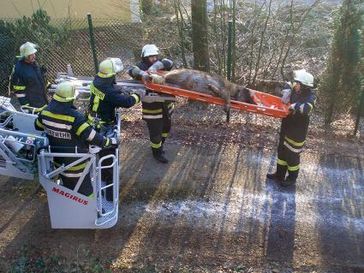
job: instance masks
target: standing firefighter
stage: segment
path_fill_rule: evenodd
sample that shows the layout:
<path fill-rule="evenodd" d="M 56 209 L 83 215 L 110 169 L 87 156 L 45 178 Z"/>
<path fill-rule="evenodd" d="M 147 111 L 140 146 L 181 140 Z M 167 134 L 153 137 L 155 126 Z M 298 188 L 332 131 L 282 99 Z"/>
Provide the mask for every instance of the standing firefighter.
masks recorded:
<path fill-rule="evenodd" d="M 37 47 L 34 43 L 27 42 L 20 46 L 20 58 L 15 64 L 13 72 L 11 76 L 11 87 L 23 109 L 38 108 L 38 112 L 47 105 L 46 88 L 45 73 L 45 69 L 39 67 L 35 60 L 36 58 L 35 54 L 37 51 Z"/>
<path fill-rule="evenodd" d="M 140 102 L 142 93 L 134 94 L 129 95 L 121 92 L 121 88 L 116 85 L 116 74 L 122 71 L 123 65 L 119 58 L 107 58 L 99 64 L 99 71 L 95 77 L 90 87 L 91 95 L 89 109 L 88 119 L 90 123 L 95 125 L 98 130 L 110 126 L 114 126 L 116 121 L 115 118 L 115 110 L 120 107 L 128 108 Z"/>
<path fill-rule="evenodd" d="M 291 104 L 289 108 L 291 111 L 287 117 L 282 119 L 278 150 L 277 169 L 275 173 L 271 174 L 267 174 L 267 178 L 274 180 L 281 184 L 283 186 L 287 186 L 295 184 L 299 172 L 300 164 L 300 153 L 302 152 L 308 129 L 309 123 L 309 115 L 313 109 L 316 98 L 313 90 L 314 84 L 314 77 L 309 73 L 304 70 L 297 70 L 293 72 L 294 82 L 292 88 L 287 84 L 282 92 L 283 94 L 282 101 L 286 103 L 290 102 Z M 286 177 L 287 170 L 289 175 Z"/>
<path fill-rule="evenodd" d="M 55 93 L 50 103 L 45 109 L 40 112 L 38 117 L 35 122 L 36 129 L 45 131 L 49 139 L 49 143 L 53 152 L 64 153 L 74 153 L 76 146 L 79 153 L 88 153 L 88 145 L 91 144 L 104 148 L 116 146 L 118 142 L 115 138 L 106 138 L 96 132 L 89 124 L 83 115 L 77 111 L 73 104 L 76 95 L 74 85 L 69 82 L 63 82 L 58 85 Z M 84 162 L 74 166 L 60 174 L 61 179 L 64 186 L 70 189 L 74 189 L 85 168 L 86 163 Z M 89 174 L 87 174 L 79 189 L 79 193 L 89 196 L 93 193 L 93 190 Z M 57 167 L 63 164 L 68 165 L 79 158 L 63 158 L 59 157 L 54 159 L 54 163 Z"/>
<path fill-rule="evenodd" d="M 162 163 L 168 163 L 168 160 L 164 157 L 163 145 L 171 129 L 171 116 L 173 112 L 174 106 L 173 102 L 169 101 L 161 102 L 146 102 L 142 101 L 142 110 L 143 118 L 147 123 L 153 156 L 157 160 Z M 172 69 L 174 63 L 170 60 L 165 58 L 161 60 L 158 59 L 159 49 L 153 44 L 147 44 L 142 49 L 141 57 L 142 61 L 129 70 L 129 75 L 135 79 L 140 80 L 147 80 L 152 79 L 152 82 L 159 83 L 159 79 L 157 75 L 151 75 L 147 72 L 155 72 L 158 70 L 164 70 L 168 71 Z M 151 91 L 147 90 L 147 94 Z"/>
<path fill-rule="evenodd" d="M 93 125 L 100 132 L 106 135 L 113 132 L 113 129 L 116 123 L 116 109 L 120 107 L 128 108 L 140 102 L 143 92 L 138 92 L 138 94 L 124 94 L 120 88 L 116 84 L 116 74 L 122 71 L 123 65 L 119 58 L 108 58 L 100 63 L 99 70 L 90 87 L 91 94 L 88 117 L 89 123 Z M 102 175 L 102 180 L 108 185 L 113 182 L 113 175 L 111 167 L 103 170 Z M 102 151 L 99 157 L 111 154 L 116 154 L 116 148 L 112 147 Z M 113 201 L 113 190 L 111 186 L 106 189 L 106 199 L 109 201 Z M 108 159 L 103 161 L 103 167 L 112 164 L 112 159 Z"/>

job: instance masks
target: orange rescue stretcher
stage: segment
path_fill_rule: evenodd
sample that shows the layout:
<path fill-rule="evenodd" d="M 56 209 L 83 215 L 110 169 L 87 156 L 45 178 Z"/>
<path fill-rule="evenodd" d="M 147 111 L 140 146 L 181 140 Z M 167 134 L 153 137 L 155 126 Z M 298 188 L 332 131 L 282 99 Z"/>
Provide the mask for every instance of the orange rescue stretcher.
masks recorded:
<path fill-rule="evenodd" d="M 273 95 L 251 89 L 249 89 L 251 96 L 253 100 L 256 104 L 252 104 L 234 100 L 231 100 L 231 109 L 241 110 L 274 117 L 277 118 L 282 118 L 286 117 L 289 113 L 289 105 L 282 103 L 281 98 Z M 149 82 L 144 82 L 145 87 L 156 92 L 166 94 L 183 97 L 193 100 L 199 101 L 211 104 L 222 105 L 226 105 L 226 101 L 221 98 L 206 94 L 194 91 L 182 89 L 174 86 L 157 84 L 147 81 Z"/>

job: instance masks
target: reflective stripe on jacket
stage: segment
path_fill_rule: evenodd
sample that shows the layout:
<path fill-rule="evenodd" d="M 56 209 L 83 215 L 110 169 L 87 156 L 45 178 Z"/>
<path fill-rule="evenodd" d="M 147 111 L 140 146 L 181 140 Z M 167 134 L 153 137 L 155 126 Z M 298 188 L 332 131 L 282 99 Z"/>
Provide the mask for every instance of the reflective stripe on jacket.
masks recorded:
<path fill-rule="evenodd" d="M 311 112 L 315 105 L 316 97 L 313 89 L 304 89 L 301 93 L 297 93 L 293 91 L 290 99 L 290 103 L 296 103 L 296 111 L 286 117 L 282 119 L 281 132 L 280 134 L 282 138 L 287 138 L 292 141 L 290 142 L 285 139 L 285 140 L 289 146 L 293 145 L 292 148 L 296 148 L 300 149 L 302 147 L 307 135 L 309 123 L 310 118 L 309 117 Z"/>
<path fill-rule="evenodd" d="M 112 124 L 115 122 L 115 109 L 119 107 L 127 108 L 131 107 L 140 101 L 139 96 L 135 94 L 131 95 L 126 95 L 121 92 L 120 87 L 116 86 L 115 81 L 115 77 L 106 78 L 102 78 L 96 75 L 94 80 L 90 87 L 91 95 L 90 99 L 89 112 L 89 120 L 93 120 L 96 116 L 101 122 L 101 123 Z"/>
<path fill-rule="evenodd" d="M 65 103 L 59 102 L 53 99 L 47 107 L 40 112 L 38 117 L 35 121 L 35 125 L 36 129 L 45 131 L 49 140 L 50 146 L 59 147 L 77 147 L 81 149 L 87 149 L 89 143 L 102 147 L 106 144 L 107 139 L 102 136 L 103 135 L 98 134 L 86 120 L 84 116 L 73 107 L 72 102 Z"/>

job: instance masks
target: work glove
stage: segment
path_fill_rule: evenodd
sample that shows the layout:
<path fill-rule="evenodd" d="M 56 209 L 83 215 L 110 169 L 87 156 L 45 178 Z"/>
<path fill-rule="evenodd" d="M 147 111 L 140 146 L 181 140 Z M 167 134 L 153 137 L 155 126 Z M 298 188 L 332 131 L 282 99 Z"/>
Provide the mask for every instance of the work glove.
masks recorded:
<path fill-rule="evenodd" d="M 120 143 L 120 139 L 115 137 L 111 137 L 110 139 L 109 137 L 112 146 L 118 146 Z"/>
<path fill-rule="evenodd" d="M 141 71 L 140 74 L 143 81 L 149 81 L 150 77 L 150 76 L 147 72 L 143 71 Z"/>
<path fill-rule="evenodd" d="M 148 81 L 149 79 L 149 74 L 145 71 L 142 70 L 138 67 L 136 66 L 135 65 L 131 71 L 131 75 L 135 78 L 136 77 L 142 77 L 140 78 L 144 81 Z"/>
<path fill-rule="evenodd" d="M 297 103 L 294 103 L 290 104 L 290 105 L 288 109 L 290 112 L 290 113 L 294 113 L 297 109 L 298 104 Z"/>
<path fill-rule="evenodd" d="M 144 72 L 137 66 L 133 66 L 131 70 L 131 76 L 134 78 L 138 76 L 139 74 L 141 77 L 141 73 Z"/>
<path fill-rule="evenodd" d="M 159 84 L 164 84 L 165 82 L 165 81 L 164 77 L 156 74 L 153 74 L 149 75 L 151 79 L 152 83 Z"/>
<path fill-rule="evenodd" d="M 117 147 L 119 145 L 120 141 L 118 138 L 114 137 L 108 137 L 106 141 L 105 148 L 113 147 Z"/>
<path fill-rule="evenodd" d="M 289 110 L 293 111 L 294 112 L 298 112 L 302 114 L 304 113 L 304 111 L 305 103 L 294 103 L 289 106 Z"/>
<path fill-rule="evenodd" d="M 282 96 L 281 101 L 285 104 L 289 103 L 291 95 L 292 90 L 290 89 L 283 89 L 282 92 Z"/>
<path fill-rule="evenodd" d="M 160 61 L 156 61 L 153 65 L 149 67 L 148 71 L 151 72 L 156 72 L 156 71 L 164 69 L 164 64 Z"/>

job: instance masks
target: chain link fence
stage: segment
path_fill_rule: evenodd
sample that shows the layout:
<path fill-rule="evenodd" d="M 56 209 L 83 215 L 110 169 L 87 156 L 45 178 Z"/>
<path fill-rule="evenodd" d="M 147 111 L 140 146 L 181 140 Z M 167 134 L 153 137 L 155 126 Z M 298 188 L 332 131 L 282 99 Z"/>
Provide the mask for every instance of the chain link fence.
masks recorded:
<path fill-rule="evenodd" d="M 87 16 L 81 19 L 70 18 L 58 19 L 53 19 L 48 16 L 45 11 L 38 10 L 30 17 L 0 20 L 0 91 L 3 96 L 8 92 L 8 79 L 19 52 L 19 46 L 25 42 L 30 41 L 38 44 L 40 48 L 37 54 L 38 63 L 46 67 L 48 80 L 52 82 L 59 72 L 67 72 L 67 64 L 71 64 L 75 76 L 93 77 L 95 73 L 95 67 L 90 40 L 90 31 Z M 140 52 L 143 45 L 147 43 L 154 43 L 160 48 L 161 56 L 171 58 L 175 63 L 176 67 L 193 67 L 193 56 L 191 34 L 191 18 L 188 9 L 181 9 L 179 17 L 156 15 L 143 17 L 141 23 L 126 23 L 122 20 L 106 18 L 92 18 L 96 54 L 98 63 L 107 57 L 120 57 L 127 68 L 140 60 Z M 239 7 L 236 29 L 235 81 L 241 84 L 247 84 L 249 79 L 256 71 L 258 79 L 269 79 L 265 82 L 261 81 L 261 86 L 254 86 L 259 90 L 274 93 L 276 80 L 283 80 L 279 77 L 280 71 L 272 72 L 279 61 L 280 51 L 287 47 L 283 47 L 284 21 L 280 16 L 271 16 L 272 25 L 264 25 L 265 17 L 261 18 L 252 11 L 245 7 Z M 316 29 L 312 29 L 312 22 L 302 25 L 302 30 L 294 36 L 286 62 L 289 66 L 288 69 L 295 69 L 299 67 L 307 68 L 316 76 L 323 70 L 325 65 L 331 36 L 328 31 L 329 23 L 322 23 Z M 216 14 L 210 14 L 209 29 L 209 41 L 211 72 L 226 76 L 227 24 L 230 14 L 224 10 Z M 129 78 L 126 68 L 119 78 L 125 79 Z M 262 41 L 260 32 L 266 27 L 266 36 Z M 327 16 L 328 12 L 326 7 L 321 7 L 320 12 Z M 313 20 L 317 26 L 322 18 L 317 16 Z M 258 56 L 262 57 L 258 67 L 254 62 Z M 322 107 L 319 100 L 318 108 Z M 278 10 L 277 15 L 283 12 Z"/>
<path fill-rule="evenodd" d="M 45 11 L 38 10 L 31 17 L 25 18 L 0 20 L 0 80 L 0 90 L 3 95 L 7 89 L 8 77 L 21 44 L 27 41 L 37 43 L 40 48 L 37 57 L 39 63 L 46 66 L 51 81 L 59 72 L 66 72 L 67 64 L 71 64 L 75 75 L 93 76 L 95 72 L 94 61 L 90 43 L 90 31 L 87 16 L 82 19 L 67 18 L 51 20 Z M 144 16 L 142 23 L 126 23 L 118 19 L 92 18 L 96 54 L 98 63 L 107 57 L 120 57 L 126 67 L 140 60 L 140 53 L 142 46 L 146 43 L 155 43 L 160 49 L 163 57 L 168 57 L 174 60 L 176 67 L 193 67 L 193 57 L 191 35 L 191 22 L 187 10 L 177 20 L 172 16 Z M 275 79 L 269 72 L 273 70 L 273 59 L 270 54 L 275 57 L 279 55 L 278 49 L 268 43 L 272 37 L 279 41 L 279 35 L 272 30 L 267 37 L 265 47 L 274 47 L 262 49 L 260 67 L 254 65 L 250 62 L 256 57 L 259 47 L 258 36 L 259 30 L 248 30 L 244 23 L 255 17 L 248 14 L 237 23 L 236 32 L 236 73 L 235 81 L 244 84 L 248 83 L 252 69 L 256 69 L 259 77 Z M 212 18 L 209 27 L 209 40 L 211 71 L 225 76 L 226 72 L 227 30 L 227 19 L 228 13 L 216 14 L 220 19 Z M 306 48 L 304 53 L 300 48 L 300 42 L 296 45 L 293 45 L 287 63 L 300 56 L 299 60 L 312 54 L 322 56 L 327 47 L 315 48 L 315 52 Z M 323 59 L 313 65 L 322 68 Z M 126 72 L 120 77 L 127 77 Z M 309 64 L 298 64 L 304 67 Z M 256 27 L 263 28 L 259 23 Z M 310 55 L 309 59 L 315 58 Z"/>
<path fill-rule="evenodd" d="M 38 44 L 37 60 L 40 65 L 44 65 L 47 69 L 47 76 L 49 80 L 54 79 L 59 72 L 66 72 L 67 68 L 67 64 L 71 64 L 75 75 L 89 76 L 93 76 L 95 73 L 94 61 L 90 44 L 90 31 L 87 18 L 83 19 L 71 19 L 67 18 L 63 19 L 52 20 L 42 11 L 38 11 L 30 18 L 12 19 L 8 19 L 0 21 L 0 30 L 1 70 L 0 74 L 1 78 L 1 94 L 7 93 L 8 79 L 13 65 L 16 61 L 16 56 L 19 55 L 19 46 L 24 42 L 29 41 Z M 126 66 L 135 62 L 135 55 L 142 45 L 142 29 L 140 23 L 123 23 L 117 20 L 93 18 L 95 45 L 97 58 L 99 62 L 107 57 L 120 57 Z"/>

